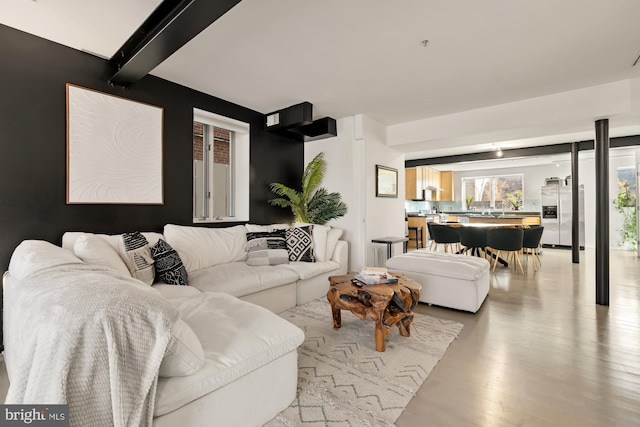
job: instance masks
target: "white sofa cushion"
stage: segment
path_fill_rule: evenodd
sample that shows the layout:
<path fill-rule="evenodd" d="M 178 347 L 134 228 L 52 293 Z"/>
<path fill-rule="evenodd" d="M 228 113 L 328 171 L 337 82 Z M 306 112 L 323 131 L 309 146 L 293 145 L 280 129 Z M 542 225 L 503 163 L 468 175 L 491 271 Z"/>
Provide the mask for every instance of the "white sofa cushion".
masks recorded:
<path fill-rule="evenodd" d="M 22 280 L 26 278 L 34 275 L 46 269 L 63 265 L 84 264 L 82 260 L 75 256 L 72 251 L 64 249 L 51 243 L 40 240 L 25 240 L 18 245 L 12 254 L 8 268 L 9 274 L 18 280 Z"/>
<path fill-rule="evenodd" d="M 122 257 L 124 256 L 124 248 L 122 240 L 122 234 L 109 235 L 83 232 L 65 232 L 62 237 L 62 247 L 66 249 L 72 250 L 76 240 L 83 235 L 94 235 L 105 239 L 113 248 L 117 250 L 119 255 Z M 163 237 L 162 234 L 154 232 L 142 232 L 141 234 L 146 238 L 150 246 L 155 244 L 159 239 Z"/>
<path fill-rule="evenodd" d="M 326 256 L 325 260 L 331 260 L 335 251 L 338 242 L 343 233 L 343 230 L 339 228 L 331 228 L 328 233 L 327 236 L 326 252 Z"/>
<path fill-rule="evenodd" d="M 129 270 L 129 276 L 136 278 L 141 278 L 133 275 L 132 270 L 131 260 L 125 248 L 123 238 L 123 234 L 110 235 L 79 232 L 65 232 L 62 237 L 62 247 L 73 251 L 76 240 L 82 236 L 85 235 L 97 236 L 105 240 L 118 254 Z M 141 232 L 142 235 L 147 241 L 150 247 L 155 244 L 163 237 L 161 233 L 150 232 Z M 152 275 L 149 272 L 144 279 L 148 284 L 152 284 L 153 279 Z M 153 268 L 149 271 L 153 272 Z"/>
<path fill-rule="evenodd" d="M 314 263 L 304 262 L 291 262 L 288 264 L 284 264 L 277 266 L 280 269 L 285 269 L 296 273 L 296 274 L 301 280 L 305 280 L 339 268 L 340 266 L 336 261 L 326 261 L 324 262 L 318 262 Z"/>
<path fill-rule="evenodd" d="M 204 362 L 204 354 L 203 349 L 199 340 L 189 325 L 185 323 L 182 319 L 178 319 L 171 328 L 171 337 L 167 347 L 159 369 L 159 377 L 185 376 L 194 374 L 201 368 Z"/>
<path fill-rule="evenodd" d="M 294 325 L 263 308 L 227 295 L 218 293 L 205 293 L 194 297 L 172 300 L 183 314 L 183 319 L 193 330 L 200 341 L 204 351 L 205 361 L 202 368 L 192 375 L 181 377 L 159 378 L 157 389 L 154 415 L 159 416 L 175 410 L 215 390 L 228 384 L 297 348 L 304 341 L 304 332 Z"/>
<path fill-rule="evenodd" d="M 287 224 L 280 223 L 278 224 L 265 225 L 249 224 L 244 224 L 248 232 L 271 232 L 277 230 L 286 230 L 290 226 Z"/>
<path fill-rule="evenodd" d="M 178 286 L 169 284 L 161 283 L 157 283 L 151 286 L 160 292 L 166 299 L 178 298 L 200 294 L 201 291 L 191 286 Z"/>
<path fill-rule="evenodd" d="M 179 253 L 189 275 L 193 271 L 231 262 L 246 260 L 246 228 L 242 225 L 220 228 L 213 228 L 182 226 L 169 224 L 164 227 L 165 240 Z"/>
<path fill-rule="evenodd" d="M 233 262 L 219 265 L 205 269 L 197 270 L 189 273 L 189 284 L 203 292 L 221 292 L 238 297 L 247 295 L 267 289 L 296 282 L 299 278 L 298 274 L 293 271 L 279 268 L 285 265 L 273 266 L 250 266 L 243 262 Z"/>
<path fill-rule="evenodd" d="M 95 235 L 83 234 L 76 239 L 73 247 L 73 251 L 77 257 L 90 264 L 100 265 L 108 267 L 117 272 L 125 277 L 130 277 L 131 275 L 129 270 L 118 253 L 106 240 Z"/>

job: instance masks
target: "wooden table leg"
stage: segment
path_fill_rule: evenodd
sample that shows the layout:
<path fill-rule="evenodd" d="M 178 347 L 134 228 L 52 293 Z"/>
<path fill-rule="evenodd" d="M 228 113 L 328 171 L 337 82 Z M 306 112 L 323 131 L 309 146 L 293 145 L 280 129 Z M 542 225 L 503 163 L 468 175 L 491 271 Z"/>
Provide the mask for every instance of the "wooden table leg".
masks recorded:
<path fill-rule="evenodd" d="M 333 321 L 333 325 L 334 329 L 339 329 L 341 326 L 341 310 L 337 308 L 336 309 L 333 305 L 331 306 Z"/>
<path fill-rule="evenodd" d="M 411 313 L 399 320 L 397 323 L 398 329 L 401 336 L 408 337 L 410 336 L 410 326 L 412 322 L 413 318 L 413 313 Z"/>
<path fill-rule="evenodd" d="M 385 352 L 385 339 L 390 333 L 389 329 L 383 325 L 382 320 L 382 315 L 375 325 L 375 339 L 376 351 L 381 352 Z"/>

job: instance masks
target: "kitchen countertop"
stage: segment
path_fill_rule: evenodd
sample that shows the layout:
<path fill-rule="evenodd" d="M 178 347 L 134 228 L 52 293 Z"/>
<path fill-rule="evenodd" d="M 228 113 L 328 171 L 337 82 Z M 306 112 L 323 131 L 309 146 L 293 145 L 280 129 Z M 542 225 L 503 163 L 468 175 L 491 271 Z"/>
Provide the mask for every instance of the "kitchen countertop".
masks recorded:
<path fill-rule="evenodd" d="M 493 211 L 489 214 L 482 215 L 482 212 L 478 211 L 449 211 L 433 214 L 421 214 L 413 212 L 409 212 L 406 216 L 413 217 L 420 217 L 439 216 L 440 214 L 444 214 L 456 216 L 468 216 L 479 217 L 483 216 L 492 217 L 523 218 L 534 216 L 539 216 L 542 214 L 540 212 L 528 211 L 507 211 L 503 212 L 498 210 L 499 211 Z"/>

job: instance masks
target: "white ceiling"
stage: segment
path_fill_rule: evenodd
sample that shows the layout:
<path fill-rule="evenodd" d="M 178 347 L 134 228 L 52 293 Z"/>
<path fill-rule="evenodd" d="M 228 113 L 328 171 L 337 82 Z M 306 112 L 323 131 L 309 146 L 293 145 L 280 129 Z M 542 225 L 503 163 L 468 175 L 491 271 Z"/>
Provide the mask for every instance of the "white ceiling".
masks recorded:
<path fill-rule="evenodd" d="M 356 114 L 365 114 L 385 125 L 398 125 L 423 119 L 444 117 L 485 108 L 640 77 L 640 66 L 631 66 L 640 52 L 640 0 L 547 0 L 525 1 L 501 0 L 401 0 L 326 0 L 320 1 L 278 0 L 244 0 L 158 67 L 152 74 L 230 101 L 266 113 L 304 101 L 312 102 L 316 118 L 328 115 L 337 119 Z M 160 0 L 0 0 L 0 23 L 79 49 L 110 58 Z M 503 147 L 528 146 L 593 138 L 593 115 L 566 120 L 554 120 L 521 127 L 518 132 L 500 130 L 496 125 L 489 131 L 466 134 L 463 138 L 438 137 L 437 144 L 400 143 L 395 147 L 409 158 L 482 151 L 491 146 L 490 141 L 499 141 Z M 612 122 L 611 136 L 640 134 L 640 107 L 634 105 L 626 114 L 618 114 Z M 430 40 L 426 48 L 420 42 Z"/>

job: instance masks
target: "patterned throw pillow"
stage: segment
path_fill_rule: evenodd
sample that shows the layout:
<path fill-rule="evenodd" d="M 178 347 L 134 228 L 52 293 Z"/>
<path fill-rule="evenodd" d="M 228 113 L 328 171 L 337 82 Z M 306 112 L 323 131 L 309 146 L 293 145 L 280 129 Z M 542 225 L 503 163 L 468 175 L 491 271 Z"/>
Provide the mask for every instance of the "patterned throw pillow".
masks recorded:
<path fill-rule="evenodd" d="M 247 233 L 247 246 L 248 254 L 247 265 L 253 266 L 266 265 L 275 265 L 289 263 L 289 254 L 287 250 L 286 235 L 286 230 L 277 230 L 272 232 L 251 232 Z"/>
<path fill-rule="evenodd" d="M 289 255 L 289 260 L 292 261 L 315 262 L 312 233 L 313 225 L 307 225 L 309 226 L 293 227 L 286 230 L 286 242 Z"/>
<path fill-rule="evenodd" d="M 151 254 L 154 260 L 157 274 L 161 280 L 168 284 L 183 285 L 188 285 L 188 275 L 186 270 L 179 255 L 167 242 L 161 239 L 151 248 Z"/>
<path fill-rule="evenodd" d="M 148 285 L 152 285 L 154 280 L 155 273 L 154 269 L 153 260 L 148 242 L 144 236 L 139 232 L 123 233 L 122 237 L 126 258 L 125 262 L 132 276 Z"/>

